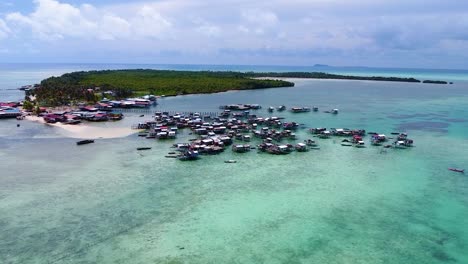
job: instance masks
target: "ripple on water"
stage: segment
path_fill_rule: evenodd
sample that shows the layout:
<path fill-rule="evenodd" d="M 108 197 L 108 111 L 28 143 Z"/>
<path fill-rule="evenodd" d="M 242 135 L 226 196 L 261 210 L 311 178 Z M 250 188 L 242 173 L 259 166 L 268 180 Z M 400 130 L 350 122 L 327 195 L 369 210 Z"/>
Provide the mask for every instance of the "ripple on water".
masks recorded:
<path fill-rule="evenodd" d="M 414 122 L 409 122 L 401 123 L 395 128 L 399 131 L 402 131 L 415 130 L 433 132 L 448 133 L 448 131 L 449 123 L 434 121 L 418 121 Z"/>

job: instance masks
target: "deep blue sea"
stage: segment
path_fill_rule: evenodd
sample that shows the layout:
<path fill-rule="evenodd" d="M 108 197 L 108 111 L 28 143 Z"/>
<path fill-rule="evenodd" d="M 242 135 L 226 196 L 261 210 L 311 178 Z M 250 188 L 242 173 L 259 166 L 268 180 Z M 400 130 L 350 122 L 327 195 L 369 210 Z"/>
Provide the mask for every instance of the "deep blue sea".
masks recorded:
<path fill-rule="evenodd" d="M 292 87 L 161 98 L 154 111 L 219 111 L 218 106 L 233 103 L 258 103 L 264 107 L 255 114 L 263 116 L 277 115 L 305 125 L 297 133 L 297 142 L 312 137 L 307 127 L 361 128 L 381 133 L 406 132 L 416 143 L 412 149 L 387 149 L 369 145 L 369 137 L 365 137 L 366 148 L 342 147 L 339 139 L 316 139 L 321 149 L 275 157 L 253 151 L 244 154 L 232 153 L 230 149 L 217 156 L 204 156 L 197 162 L 184 162 L 165 158 L 173 143 L 193 138 L 188 131 L 182 131 L 177 140 L 162 142 L 131 135 L 123 138 L 97 139 L 95 144 L 79 147 L 58 128 L 28 121 L 4 120 L 0 120 L 0 263 L 321 263 L 468 263 L 468 175 L 448 171 L 449 167 L 468 168 L 468 71 L 316 67 L 162 65 L 0 65 L 0 101 L 19 99 L 23 94 L 11 89 L 51 76 L 77 70 L 140 68 L 203 70 L 270 71 L 323 71 L 340 74 L 393 76 L 454 81 L 453 85 L 360 81 L 291 79 L 296 85 Z M 300 114 L 267 112 L 267 106 L 318 106 L 321 111 Z M 92 125 L 114 128 L 127 127 L 152 117 L 129 112 L 121 122 Z M 135 151 L 140 146 L 149 146 L 153 149 L 144 153 Z M 340 108 L 338 116 L 322 112 L 334 108 Z M 223 162 L 231 159 L 238 160 L 234 165 Z"/>

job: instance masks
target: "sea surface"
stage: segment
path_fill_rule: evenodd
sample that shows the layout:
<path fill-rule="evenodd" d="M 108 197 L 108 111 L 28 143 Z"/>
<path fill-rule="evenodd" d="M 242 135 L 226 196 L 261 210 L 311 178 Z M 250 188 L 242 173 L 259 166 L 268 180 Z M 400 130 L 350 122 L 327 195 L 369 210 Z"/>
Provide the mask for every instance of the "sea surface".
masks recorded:
<path fill-rule="evenodd" d="M 322 263 L 468 263 L 468 175 L 449 171 L 447 167 L 468 168 L 468 75 L 464 71 L 367 69 L 372 73 L 450 80 L 455 81 L 453 85 L 331 80 L 294 80 L 296 87 L 218 93 L 209 95 L 192 95 L 162 98 L 154 111 L 191 111 L 210 112 L 219 111 L 218 105 L 234 103 L 259 103 L 264 108 L 253 113 L 263 116 L 276 115 L 304 125 L 297 132 L 298 142 L 312 137 L 308 127 L 360 128 L 379 133 L 406 132 L 415 142 L 415 147 L 408 149 L 384 149 L 369 145 L 369 137 L 364 138 L 368 148 L 342 147 L 339 139 L 317 139 L 321 149 L 278 157 L 253 151 L 243 154 L 232 153 L 230 149 L 219 155 L 202 157 L 200 161 L 186 162 L 165 158 L 172 144 L 192 138 L 188 131 L 182 131 L 177 140 L 164 142 L 132 136 L 116 139 L 99 139 L 93 144 L 77 147 L 74 139 L 62 137 L 57 128 L 26 121 L 0 120 L 0 263 Z M 125 65 L 5 65 L 0 67 L 0 101 L 22 96 L 6 89 L 37 82 L 46 77 L 76 70 L 133 67 Z M 258 68 L 245 66 L 167 66 L 165 68 L 199 70 L 220 70 L 297 71 L 295 67 Z M 95 124 L 109 127 L 128 126 L 151 118 L 151 113 L 128 112 L 121 122 Z M 321 111 L 300 114 L 267 112 L 267 106 L 318 106 Z M 338 115 L 323 113 L 333 108 L 341 109 Z M 148 152 L 137 152 L 136 147 L 151 146 Z M 234 165 L 223 162 L 231 159 L 238 160 Z M 136 68 L 151 68 L 146 65 L 132 65 Z"/>

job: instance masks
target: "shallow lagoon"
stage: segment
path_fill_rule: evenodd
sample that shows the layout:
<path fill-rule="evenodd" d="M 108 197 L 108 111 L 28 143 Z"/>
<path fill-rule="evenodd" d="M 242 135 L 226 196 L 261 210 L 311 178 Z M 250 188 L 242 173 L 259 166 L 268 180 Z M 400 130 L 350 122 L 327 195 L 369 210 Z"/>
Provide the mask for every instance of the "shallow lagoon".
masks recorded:
<path fill-rule="evenodd" d="M 321 112 L 299 114 L 273 113 L 309 127 L 338 127 L 359 128 L 388 134 L 399 129 L 405 129 L 415 141 L 415 147 L 407 150 L 390 150 L 382 154 L 380 148 L 369 146 L 364 149 L 341 147 L 338 139 L 319 140 L 320 150 L 281 156 L 255 153 L 235 154 L 229 150 L 217 156 L 205 156 L 198 162 L 183 162 L 164 158 L 172 142 L 158 142 L 132 136 L 120 139 L 97 140 L 95 144 L 77 147 L 74 140 L 61 137 L 54 128 L 34 123 L 22 122 L 21 128 L 16 128 L 16 121 L 1 121 L 0 132 L 0 262 L 6 263 L 292 263 L 468 263 L 468 176 L 448 171 L 446 167 L 468 167 L 467 85 L 460 82 L 449 86 L 380 82 L 296 80 L 296 88 L 228 92 L 210 95 L 194 95 L 161 99 L 157 109 L 184 111 L 218 111 L 218 105 L 234 103 L 259 103 L 265 107 L 256 114 L 268 116 L 266 108 L 271 105 L 319 106 L 321 111 L 339 107 L 341 113 L 335 116 Z M 129 114 L 121 125 L 130 125 L 139 121 L 138 114 Z M 296 131 L 300 141 L 311 137 L 306 128 Z M 139 153 L 134 149 L 140 146 L 153 146 L 151 151 Z M 186 130 L 177 141 L 193 137 Z M 237 160 L 237 164 L 224 164 L 229 159 Z"/>

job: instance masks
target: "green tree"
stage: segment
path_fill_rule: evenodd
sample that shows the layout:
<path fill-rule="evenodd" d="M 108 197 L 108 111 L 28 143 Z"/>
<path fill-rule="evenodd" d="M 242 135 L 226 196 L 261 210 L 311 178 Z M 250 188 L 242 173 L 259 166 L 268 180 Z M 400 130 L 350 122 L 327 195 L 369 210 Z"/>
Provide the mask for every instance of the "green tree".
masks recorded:
<path fill-rule="evenodd" d="M 34 109 L 34 104 L 32 102 L 28 101 L 24 101 L 23 105 L 23 109 L 24 109 L 30 112 Z"/>

